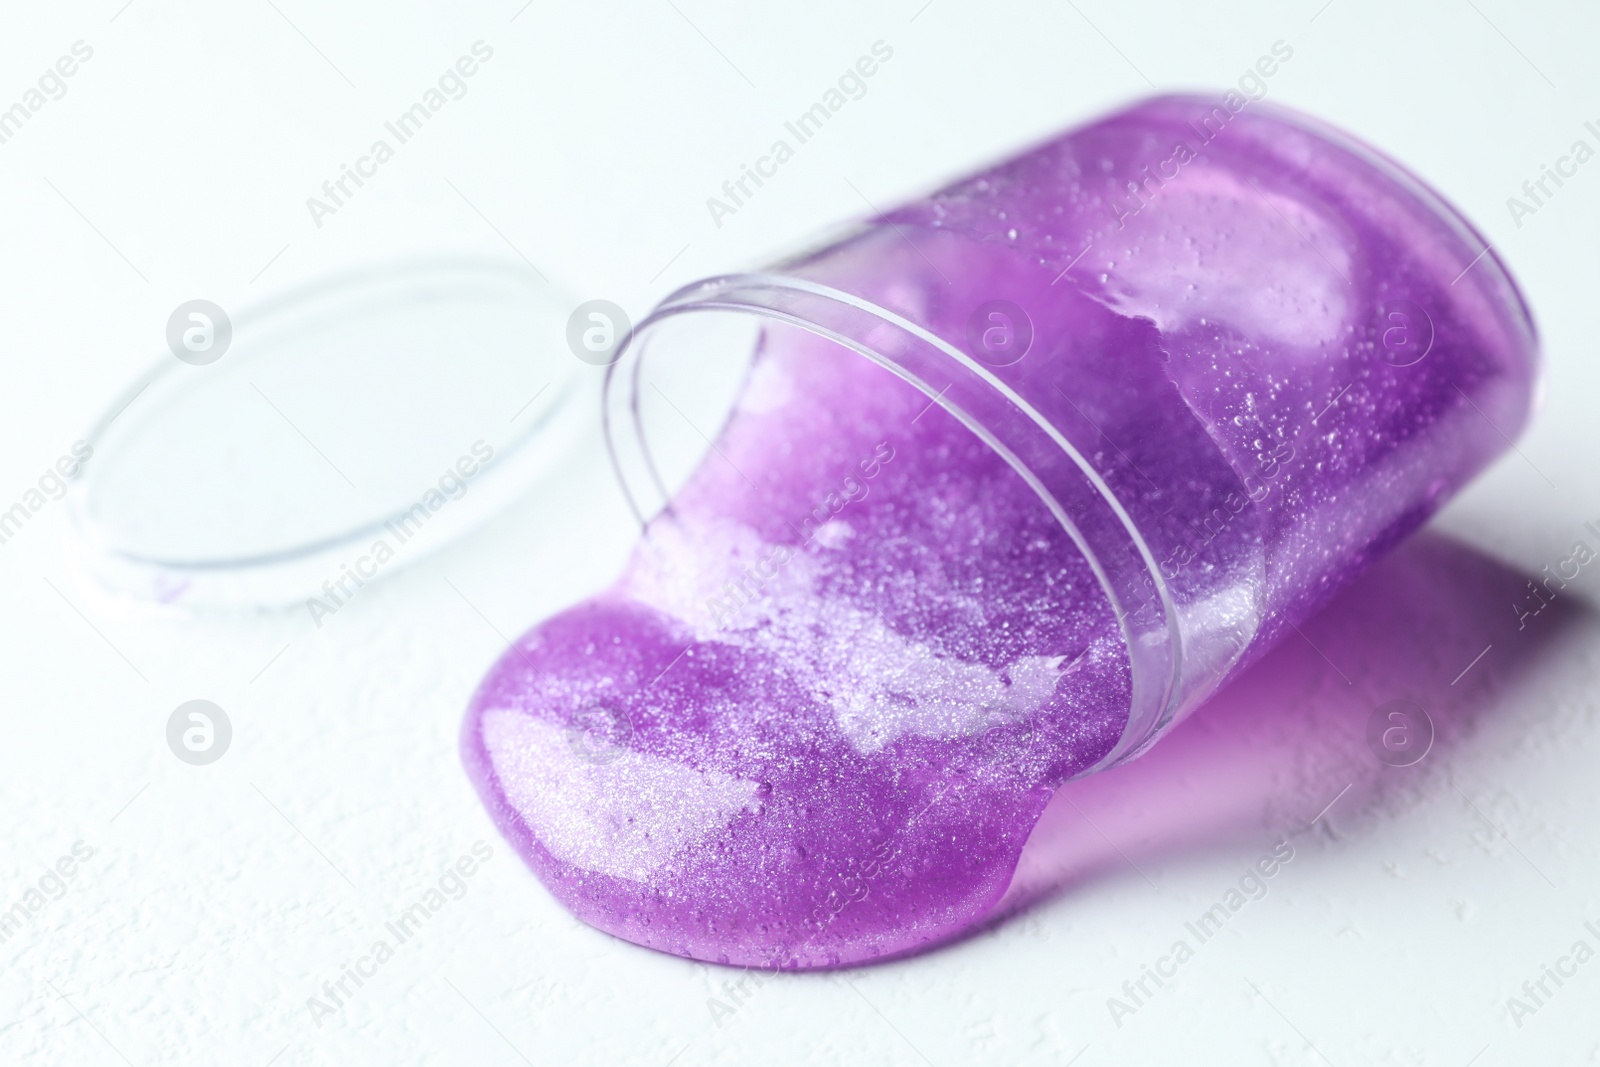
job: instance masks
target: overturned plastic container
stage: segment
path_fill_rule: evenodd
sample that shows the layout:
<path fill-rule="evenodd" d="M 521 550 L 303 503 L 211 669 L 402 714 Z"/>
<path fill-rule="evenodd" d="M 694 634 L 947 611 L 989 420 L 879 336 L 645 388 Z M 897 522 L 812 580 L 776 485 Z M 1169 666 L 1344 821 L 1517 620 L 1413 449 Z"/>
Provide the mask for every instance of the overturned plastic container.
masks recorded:
<path fill-rule="evenodd" d="M 1121 739 L 1093 770 L 1136 756 L 1388 548 L 1423 524 L 1457 490 L 1509 447 L 1530 416 L 1538 348 L 1528 309 L 1494 252 L 1455 209 L 1392 160 L 1313 119 L 1232 96 L 1157 98 L 1077 130 L 864 224 L 829 246 L 762 271 L 711 278 L 673 293 L 637 328 L 608 375 L 604 413 L 615 466 L 642 522 L 665 509 L 698 453 L 667 441 L 647 383 L 680 370 L 725 385 L 703 392 L 705 427 L 733 400 L 744 368 L 770 336 L 797 328 L 853 350 L 915 385 L 979 436 L 1030 484 L 1089 561 L 1120 621 L 1133 674 L 1132 707 Z"/>

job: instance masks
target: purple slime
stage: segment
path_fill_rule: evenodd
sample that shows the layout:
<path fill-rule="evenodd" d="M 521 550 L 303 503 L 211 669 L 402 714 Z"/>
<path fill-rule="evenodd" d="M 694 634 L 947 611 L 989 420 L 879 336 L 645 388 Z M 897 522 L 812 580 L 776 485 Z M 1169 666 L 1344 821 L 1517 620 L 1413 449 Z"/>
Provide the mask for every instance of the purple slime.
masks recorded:
<path fill-rule="evenodd" d="M 464 762 L 497 825 L 554 894 L 584 921 L 641 945 L 712 962 L 802 970 L 887 958 L 948 940 L 982 920 L 1005 893 L 1028 835 L 1060 783 L 1097 765 L 1120 740 L 1137 697 L 1123 623 L 1157 601 L 1118 610 L 1038 489 L 933 395 L 831 340 L 776 320 L 767 324 L 738 404 L 710 455 L 647 533 L 613 589 L 532 629 L 490 671 L 470 705 L 463 733 Z M 1160 588 L 1183 636 L 1178 719 L 1426 518 L 1501 450 L 1527 417 L 1534 347 L 1525 311 L 1491 254 L 1468 275 L 1481 242 L 1456 215 L 1387 161 L 1285 114 L 1168 97 L 1075 132 L 902 210 L 787 270 L 807 283 L 847 291 L 942 338 L 961 338 L 974 307 L 999 297 L 1027 309 L 1035 340 L 1025 359 L 996 362 L 993 374 L 1074 443 L 1150 548 L 1148 588 Z"/>
<path fill-rule="evenodd" d="M 791 967 L 831 965 L 912 949 L 961 931 L 1002 896 L 1027 834 L 1060 782 L 1097 761 L 1117 738 L 1127 714 L 1127 666 L 1115 619 L 1086 562 L 1029 487 L 988 447 L 916 389 L 853 353 L 788 333 L 789 346 L 767 348 L 715 453 L 648 533 L 615 590 L 539 626 L 506 657 L 480 690 L 467 734 L 468 760 L 502 827 L 561 899 L 587 922 L 644 945 L 711 961 Z"/>

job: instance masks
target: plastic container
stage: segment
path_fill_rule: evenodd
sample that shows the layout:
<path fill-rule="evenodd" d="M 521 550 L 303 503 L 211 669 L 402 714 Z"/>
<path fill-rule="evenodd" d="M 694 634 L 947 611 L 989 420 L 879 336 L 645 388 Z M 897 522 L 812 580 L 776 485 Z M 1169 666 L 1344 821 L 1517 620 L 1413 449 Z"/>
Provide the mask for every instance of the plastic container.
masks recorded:
<path fill-rule="evenodd" d="M 1133 704 L 1121 741 L 1092 771 L 1136 756 L 1383 552 L 1416 528 L 1509 445 L 1530 415 L 1537 341 L 1527 308 L 1495 254 L 1457 211 L 1394 162 L 1326 126 L 1275 106 L 1164 96 L 1084 127 L 868 222 L 829 246 L 759 272 L 715 277 L 677 291 L 640 324 L 607 378 L 606 425 L 615 465 L 642 521 L 664 508 L 681 473 L 662 460 L 644 382 L 681 362 L 745 365 L 766 331 L 787 323 L 846 346 L 910 381 L 972 429 L 1030 483 L 1088 558 L 1120 620 L 1133 670 Z"/>

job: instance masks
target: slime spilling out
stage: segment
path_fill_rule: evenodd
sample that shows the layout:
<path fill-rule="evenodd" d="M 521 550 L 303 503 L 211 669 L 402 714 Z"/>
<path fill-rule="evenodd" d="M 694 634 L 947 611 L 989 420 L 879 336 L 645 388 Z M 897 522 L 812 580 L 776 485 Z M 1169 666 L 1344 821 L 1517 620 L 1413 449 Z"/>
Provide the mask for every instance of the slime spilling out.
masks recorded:
<path fill-rule="evenodd" d="M 1494 255 L 1455 210 L 1389 160 L 1313 122 L 1238 99 L 1157 98 L 1057 139 L 865 225 L 833 245 L 763 274 L 713 279 L 677 293 L 652 317 L 659 326 L 707 314 L 754 313 L 761 335 L 736 405 L 702 464 L 646 533 L 615 587 L 526 633 L 485 678 L 468 711 L 462 742 L 466 765 L 496 823 L 558 899 L 588 923 L 642 945 L 703 960 L 777 968 L 832 967 L 902 954 L 948 940 L 982 920 L 1003 895 L 1037 818 L 1061 782 L 1147 746 L 1403 537 L 1505 449 L 1528 417 L 1538 348 L 1525 305 Z"/>
<path fill-rule="evenodd" d="M 481 689 L 467 727 L 467 759 L 500 824 L 563 903 L 591 924 L 650 947 L 707 960 L 777 967 L 820 967 L 899 953 L 950 937 L 981 918 L 1006 889 L 1022 845 L 1057 784 L 1101 759 L 1120 735 L 1128 711 L 1128 666 L 1115 618 L 1087 563 L 1032 489 L 996 453 L 921 392 L 858 355 L 795 330 L 765 347 L 719 443 L 668 512 L 652 523 L 620 582 L 607 594 L 548 621 L 521 640 Z"/>

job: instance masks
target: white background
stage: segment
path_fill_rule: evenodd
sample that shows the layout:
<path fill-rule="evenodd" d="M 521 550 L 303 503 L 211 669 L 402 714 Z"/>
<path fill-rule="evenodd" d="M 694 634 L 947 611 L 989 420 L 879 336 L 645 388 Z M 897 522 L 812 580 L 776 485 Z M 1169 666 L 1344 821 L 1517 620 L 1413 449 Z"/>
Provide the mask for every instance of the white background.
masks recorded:
<path fill-rule="evenodd" d="M 496 838 L 458 763 L 456 733 L 468 694 L 510 636 L 606 583 L 632 538 L 594 442 L 572 462 L 559 505 L 532 500 L 450 552 L 367 591 L 319 631 L 302 612 L 197 617 L 135 609 L 87 589 L 62 552 L 66 508 L 52 503 L 0 550 L 3 739 L 0 743 L 0 908 L 9 907 L 80 839 L 96 853 L 0 954 L 0 1062 L 31 1064 L 889 1063 L 1558 1064 L 1600 1062 L 1600 962 L 1590 962 L 1519 1028 L 1506 1001 L 1600 922 L 1597 566 L 1519 633 L 1512 607 L 1528 576 L 1564 557 L 1599 512 L 1594 286 L 1600 236 L 1600 160 L 1517 228 L 1505 201 L 1600 119 L 1595 5 L 1349 0 L 1222 4 L 815 2 L 768 8 L 728 2 L 365 4 L 98 2 L 10 7 L 0 22 L 0 107 L 81 38 L 95 56 L 0 152 L 0 506 L 10 506 L 158 352 L 169 311 L 195 296 L 232 308 L 328 270 L 404 252 L 524 256 L 573 292 L 634 310 L 695 277 L 764 261 L 843 218 L 883 205 L 1157 88 L 1224 88 L 1280 38 L 1294 48 L 1270 94 L 1355 131 L 1414 167 L 1478 222 L 1529 293 L 1547 348 L 1548 396 L 1529 435 L 1422 536 L 1143 761 L 1064 791 L 1030 846 L 1015 915 L 965 942 L 890 966 L 771 980 L 717 1027 L 706 1005 L 731 975 L 627 945 L 574 922 Z M 304 203 L 479 38 L 496 50 L 469 88 L 319 230 Z M 496 854 L 452 903 L 333 1019 L 315 1027 L 304 1003 L 479 838 Z M 714 227 L 704 202 L 881 38 L 894 60 L 734 218 Z M 1280 839 L 1296 856 L 1150 1003 L 1115 1026 L 1107 1002 Z M 1404 771 L 1381 766 L 1361 741 L 1368 712 L 1397 695 L 1428 706 L 1441 736 L 1425 761 Z M 228 709 L 236 737 L 222 761 L 199 769 L 175 760 L 162 734 L 173 707 L 200 696 Z"/>

